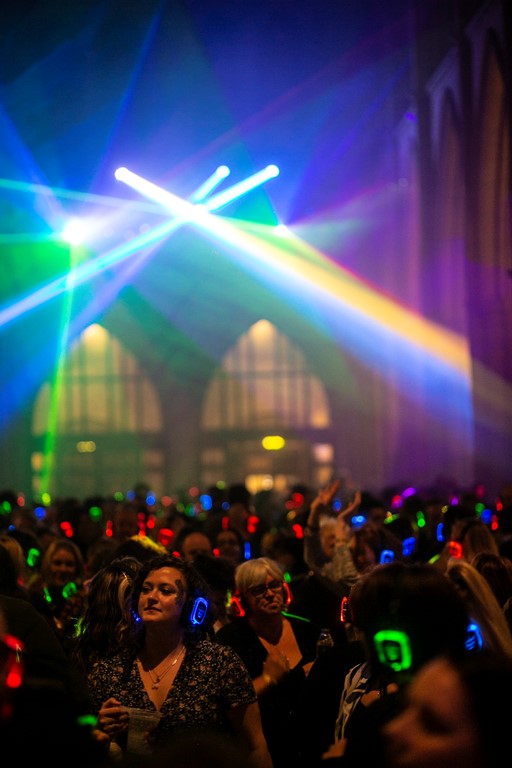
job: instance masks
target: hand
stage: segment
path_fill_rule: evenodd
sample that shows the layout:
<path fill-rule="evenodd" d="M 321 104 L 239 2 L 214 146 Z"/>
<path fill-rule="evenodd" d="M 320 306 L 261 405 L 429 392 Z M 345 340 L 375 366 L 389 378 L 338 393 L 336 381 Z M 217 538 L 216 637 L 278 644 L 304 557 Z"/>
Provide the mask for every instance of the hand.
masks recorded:
<path fill-rule="evenodd" d="M 322 754 L 321 759 L 323 760 L 333 758 L 338 758 L 343 756 L 345 752 L 347 744 L 347 739 L 340 739 L 340 740 L 331 745 L 327 751 Z"/>
<path fill-rule="evenodd" d="M 98 714 L 98 728 L 111 738 L 114 738 L 128 728 L 128 714 L 125 709 L 117 699 L 113 698 L 109 698 L 101 707 Z"/>
<path fill-rule="evenodd" d="M 361 503 L 362 498 L 361 491 L 357 490 L 354 495 L 352 501 L 343 509 L 340 512 L 337 519 L 346 519 L 358 508 Z"/>
<path fill-rule="evenodd" d="M 290 665 L 286 656 L 278 650 L 271 650 L 267 656 L 263 668 L 263 674 L 269 675 L 270 678 L 276 683 L 283 679 L 290 671 Z"/>
<path fill-rule="evenodd" d="M 370 706 L 373 703 L 381 697 L 381 691 L 377 690 L 371 690 L 361 696 L 361 704 L 366 707 Z M 397 683 L 390 683 L 386 685 L 386 693 L 390 694 L 398 692 L 399 689 Z"/>
<path fill-rule="evenodd" d="M 331 504 L 340 486 L 341 482 L 339 479 L 333 481 L 324 488 L 318 491 L 317 495 L 311 504 L 311 510 L 315 510 L 319 508 L 325 508 Z"/>

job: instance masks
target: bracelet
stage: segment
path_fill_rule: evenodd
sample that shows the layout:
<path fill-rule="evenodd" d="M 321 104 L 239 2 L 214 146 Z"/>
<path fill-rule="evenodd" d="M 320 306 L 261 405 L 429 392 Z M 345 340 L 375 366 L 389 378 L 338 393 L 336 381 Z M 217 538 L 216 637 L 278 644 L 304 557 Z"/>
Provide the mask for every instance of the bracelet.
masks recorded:
<path fill-rule="evenodd" d="M 264 681 L 268 686 L 272 686 L 276 684 L 275 680 L 266 672 L 263 672 L 262 675 Z"/>

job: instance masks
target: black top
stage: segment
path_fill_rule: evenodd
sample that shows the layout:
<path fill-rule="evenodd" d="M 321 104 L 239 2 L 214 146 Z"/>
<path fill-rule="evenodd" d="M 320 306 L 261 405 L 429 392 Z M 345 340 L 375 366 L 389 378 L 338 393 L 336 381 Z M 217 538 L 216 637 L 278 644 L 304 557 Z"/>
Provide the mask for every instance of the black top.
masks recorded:
<path fill-rule="evenodd" d="M 296 714 L 305 693 L 307 679 L 302 666 L 314 660 L 316 655 L 316 643 L 320 629 L 317 625 L 305 619 L 285 614 L 290 623 L 302 656 L 300 663 L 276 685 L 268 688 L 259 700 L 263 729 L 273 762 L 274 768 L 298 768 L 300 761 L 300 740 L 296 722 Z M 267 651 L 245 617 L 240 617 L 220 629 L 216 636 L 220 643 L 231 646 L 240 657 L 246 666 L 252 679 L 259 677 L 262 673 Z"/>

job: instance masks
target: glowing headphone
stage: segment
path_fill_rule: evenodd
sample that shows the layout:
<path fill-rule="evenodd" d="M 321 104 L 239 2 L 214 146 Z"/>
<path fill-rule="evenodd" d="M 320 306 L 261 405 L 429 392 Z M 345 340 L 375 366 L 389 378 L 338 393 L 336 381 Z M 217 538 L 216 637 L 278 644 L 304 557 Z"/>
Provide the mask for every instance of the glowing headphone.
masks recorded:
<path fill-rule="evenodd" d="M 412 663 L 412 652 L 410 640 L 408 636 L 405 632 L 398 630 L 389 629 L 380 631 L 375 634 L 373 639 L 379 660 L 382 664 L 389 667 L 397 672 L 409 669 Z"/>
<path fill-rule="evenodd" d="M 230 595 L 228 594 L 228 600 L 227 605 L 234 617 L 242 617 L 247 614 L 243 604 L 243 597 L 238 589 L 234 594 Z M 285 599 L 285 607 L 288 607 L 292 601 L 292 595 L 291 590 L 286 581 L 283 581 L 282 586 Z"/>
<path fill-rule="evenodd" d="M 194 601 L 191 608 L 190 615 L 190 622 L 195 626 L 201 625 L 204 621 L 207 614 L 208 606 L 208 601 L 203 597 L 197 597 Z"/>
<path fill-rule="evenodd" d="M 398 630 L 388 629 L 377 632 L 374 636 L 374 643 L 380 663 L 389 667 L 395 671 L 401 671 L 409 669 L 412 663 L 412 650 L 410 640 L 408 636 L 405 632 Z M 468 624 L 465 645 L 467 651 L 478 651 L 482 649 L 484 644 L 482 634 L 478 624 L 471 622 Z"/>
<path fill-rule="evenodd" d="M 466 650 L 471 651 L 479 651 L 483 648 L 484 644 L 483 637 L 480 628 L 476 622 L 470 622 L 467 629 L 466 639 L 465 644 Z"/>
<path fill-rule="evenodd" d="M 349 600 L 347 596 L 343 596 L 341 603 L 340 619 L 342 623 L 351 623 L 352 619 L 350 609 Z"/>
<path fill-rule="evenodd" d="M 461 543 L 455 540 L 448 541 L 448 554 L 452 557 L 459 559 L 461 559 L 463 554 L 462 547 Z"/>

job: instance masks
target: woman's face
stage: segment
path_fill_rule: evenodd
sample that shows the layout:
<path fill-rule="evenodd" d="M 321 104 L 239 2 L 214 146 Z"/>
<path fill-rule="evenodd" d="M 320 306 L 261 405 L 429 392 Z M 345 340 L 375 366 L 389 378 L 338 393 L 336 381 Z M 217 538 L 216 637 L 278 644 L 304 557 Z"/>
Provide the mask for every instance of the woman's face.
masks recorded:
<path fill-rule="evenodd" d="M 277 578 L 268 572 L 265 577 L 246 590 L 245 597 L 253 614 L 273 615 L 281 613 L 284 609 L 285 601 L 283 585 L 283 578 Z"/>
<path fill-rule="evenodd" d="M 185 577 L 178 569 L 171 567 L 164 567 L 150 572 L 144 581 L 138 602 L 138 613 L 145 625 L 160 623 L 178 624 L 187 595 Z"/>
<path fill-rule="evenodd" d="M 49 580 L 52 586 L 62 588 L 74 580 L 77 576 L 77 564 L 74 555 L 66 549 L 62 548 L 56 548 L 50 560 L 49 567 Z"/>
<path fill-rule="evenodd" d="M 481 764 L 478 757 L 478 729 L 472 719 L 464 689 L 457 673 L 446 660 L 436 659 L 423 667 L 412 682 L 408 694 L 408 702 L 404 711 L 382 728 L 390 767 L 397 768 L 476 768 Z"/>
<path fill-rule="evenodd" d="M 234 532 L 225 530 L 218 533 L 216 539 L 216 546 L 219 552 L 219 556 L 236 565 L 242 561 L 242 550 L 238 538 Z"/>

